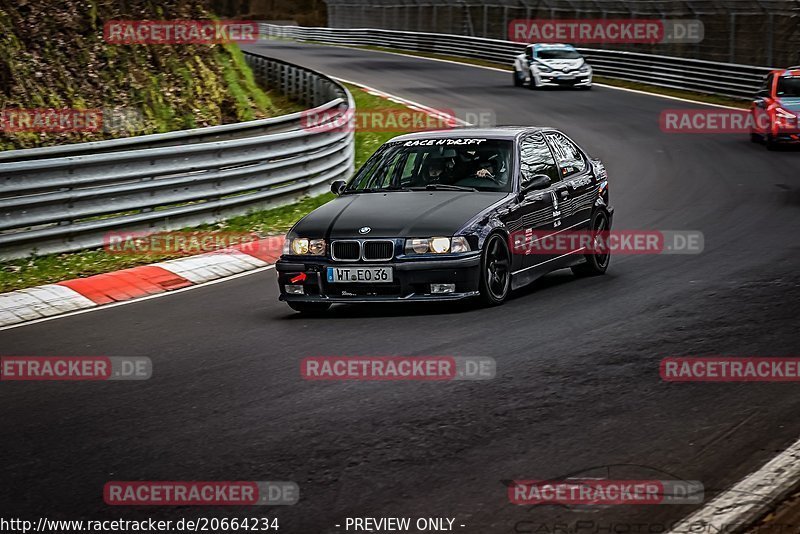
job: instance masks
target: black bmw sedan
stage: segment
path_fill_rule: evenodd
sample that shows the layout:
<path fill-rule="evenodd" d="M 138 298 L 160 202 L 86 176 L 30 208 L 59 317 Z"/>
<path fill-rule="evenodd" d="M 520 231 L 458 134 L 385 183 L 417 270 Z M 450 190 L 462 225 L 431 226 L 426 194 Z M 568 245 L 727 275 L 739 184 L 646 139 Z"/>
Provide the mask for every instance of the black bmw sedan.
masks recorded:
<path fill-rule="evenodd" d="M 501 305 L 510 292 L 553 270 L 570 267 L 578 275 L 603 274 L 608 266 L 610 253 L 588 247 L 578 241 L 568 249 L 546 248 L 525 245 L 565 231 L 608 232 L 614 212 L 609 203 L 606 171 L 601 162 L 592 158 L 565 134 L 551 128 L 505 127 L 488 129 L 462 129 L 417 133 L 396 137 L 379 148 L 349 182 L 335 181 L 331 189 L 338 197 L 299 220 L 287 234 L 283 253 L 276 265 L 281 296 L 295 311 L 322 313 L 334 303 L 401 302 L 477 298 L 487 305 Z"/>

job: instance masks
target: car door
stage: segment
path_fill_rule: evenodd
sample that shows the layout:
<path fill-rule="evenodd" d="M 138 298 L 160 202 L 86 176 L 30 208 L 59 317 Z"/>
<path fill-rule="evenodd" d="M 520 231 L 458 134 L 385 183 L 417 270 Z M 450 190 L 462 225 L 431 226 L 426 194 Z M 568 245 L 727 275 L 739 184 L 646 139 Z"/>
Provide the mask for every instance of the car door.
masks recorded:
<path fill-rule="evenodd" d="M 538 175 L 544 175 L 551 179 L 550 187 L 544 189 L 532 190 L 520 195 L 519 202 L 514 214 L 516 219 L 508 221 L 507 226 L 512 236 L 512 247 L 517 255 L 522 256 L 517 268 L 524 271 L 549 260 L 556 255 L 543 250 L 537 246 L 539 235 L 552 233 L 554 228 L 553 187 L 559 180 L 559 171 L 554 157 L 543 136 L 539 131 L 523 138 L 520 142 L 520 191 Z"/>
<path fill-rule="evenodd" d="M 589 229 L 593 206 L 597 196 L 597 183 L 592 171 L 592 167 L 589 157 L 569 138 L 560 132 L 554 131 L 545 132 L 545 137 L 552 150 L 558 165 L 559 173 L 561 179 L 556 185 L 553 192 L 555 224 L 560 230 L 579 231 Z"/>

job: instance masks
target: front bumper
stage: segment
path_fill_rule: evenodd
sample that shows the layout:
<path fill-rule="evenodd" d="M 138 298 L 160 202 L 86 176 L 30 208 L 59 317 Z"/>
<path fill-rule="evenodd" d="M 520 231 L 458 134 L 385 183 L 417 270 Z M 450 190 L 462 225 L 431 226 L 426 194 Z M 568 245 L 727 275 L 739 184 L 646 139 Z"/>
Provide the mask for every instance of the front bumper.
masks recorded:
<path fill-rule="evenodd" d="M 399 259 L 387 262 L 340 262 L 325 258 L 281 257 L 276 264 L 280 294 L 280 300 L 288 302 L 313 302 L 346 303 L 431 301 L 449 301 L 460 300 L 476 296 L 479 292 L 480 264 L 480 250 L 461 255 L 450 255 L 441 258 Z M 356 267 L 378 266 L 392 267 L 393 281 L 389 283 L 331 283 L 327 281 L 326 272 L 327 267 Z M 430 284 L 455 284 L 455 293 L 431 294 Z M 286 285 L 302 285 L 303 294 L 286 293 Z"/>
<path fill-rule="evenodd" d="M 540 86 L 551 87 L 587 87 L 592 85 L 592 73 L 574 73 L 566 74 L 557 72 L 547 73 L 541 72 L 537 74 Z"/>

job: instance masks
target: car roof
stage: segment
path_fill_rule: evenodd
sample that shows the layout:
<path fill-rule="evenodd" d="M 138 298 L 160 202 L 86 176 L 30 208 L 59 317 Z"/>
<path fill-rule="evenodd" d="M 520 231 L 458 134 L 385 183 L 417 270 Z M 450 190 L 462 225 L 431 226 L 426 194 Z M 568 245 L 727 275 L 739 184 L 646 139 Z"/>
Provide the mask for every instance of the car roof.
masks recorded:
<path fill-rule="evenodd" d="M 779 76 L 783 76 L 796 77 L 800 76 L 800 66 L 794 66 L 783 69 L 777 69 L 769 72 L 772 74 L 776 74 Z"/>
<path fill-rule="evenodd" d="M 538 48 L 556 48 L 574 50 L 576 49 L 573 45 L 564 43 L 533 43 L 528 45 L 529 47 Z"/>
<path fill-rule="evenodd" d="M 537 131 L 549 130 L 554 129 L 549 127 L 521 126 L 503 126 L 499 127 L 486 128 L 476 127 L 462 127 L 445 130 L 422 131 L 406 134 L 393 138 L 388 142 L 413 140 L 422 139 L 429 139 L 477 137 L 491 139 L 498 139 L 513 140 L 525 134 Z"/>

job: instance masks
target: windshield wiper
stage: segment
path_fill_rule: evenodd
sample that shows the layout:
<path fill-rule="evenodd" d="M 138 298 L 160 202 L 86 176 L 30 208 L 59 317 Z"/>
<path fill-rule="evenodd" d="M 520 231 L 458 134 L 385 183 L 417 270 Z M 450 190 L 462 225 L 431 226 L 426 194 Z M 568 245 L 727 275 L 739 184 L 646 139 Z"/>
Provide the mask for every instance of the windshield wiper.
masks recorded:
<path fill-rule="evenodd" d="M 423 187 L 414 187 L 409 189 L 416 190 L 437 190 L 460 191 L 464 191 L 477 192 L 478 188 L 459 186 L 447 184 L 429 184 Z"/>
<path fill-rule="evenodd" d="M 354 194 L 363 193 L 389 192 L 402 191 L 410 191 L 410 189 L 405 187 L 386 187 L 384 188 L 376 188 L 354 189 L 347 189 L 342 193 L 350 193 Z"/>

